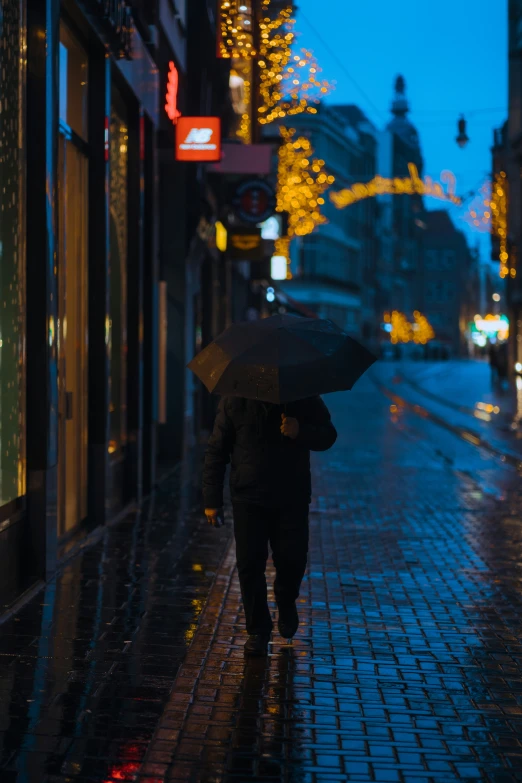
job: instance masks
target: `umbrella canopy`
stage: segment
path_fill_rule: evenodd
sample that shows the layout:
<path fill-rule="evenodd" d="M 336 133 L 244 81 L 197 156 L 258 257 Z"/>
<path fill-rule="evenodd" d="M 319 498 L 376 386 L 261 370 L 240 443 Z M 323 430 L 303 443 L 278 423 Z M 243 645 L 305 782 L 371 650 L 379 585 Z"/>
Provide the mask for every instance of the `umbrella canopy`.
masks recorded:
<path fill-rule="evenodd" d="M 232 325 L 194 358 L 188 365 L 210 392 L 281 404 L 331 392 L 349 390 L 376 359 L 370 352 L 329 320 L 306 318 L 289 315 L 278 315 L 265 319 Z"/>

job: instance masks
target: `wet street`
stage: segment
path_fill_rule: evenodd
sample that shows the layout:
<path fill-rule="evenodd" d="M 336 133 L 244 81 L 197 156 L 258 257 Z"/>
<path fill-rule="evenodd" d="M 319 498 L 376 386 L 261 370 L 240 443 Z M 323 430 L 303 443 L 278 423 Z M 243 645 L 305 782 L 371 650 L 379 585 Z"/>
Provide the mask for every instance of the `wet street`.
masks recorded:
<path fill-rule="evenodd" d="M 68 562 L 56 578 L 18 612 L 0 624 L 0 783 L 162 781 L 323 783 L 350 780 L 410 783 L 479 780 L 503 783 L 522 780 L 522 500 L 519 471 L 522 464 L 522 440 L 512 422 L 517 416 L 515 394 L 492 389 L 487 364 L 463 362 L 388 364 L 376 366 L 352 393 L 327 398 L 340 437 L 331 452 L 314 456 L 315 497 L 312 509 L 310 558 L 299 605 L 301 624 L 293 644 L 288 646 L 274 633 L 269 657 L 245 664 L 241 650 L 245 637 L 230 525 L 215 531 L 202 521 L 198 502 L 183 472 L 169 479 L 142 513 L 112 528 Z"/>

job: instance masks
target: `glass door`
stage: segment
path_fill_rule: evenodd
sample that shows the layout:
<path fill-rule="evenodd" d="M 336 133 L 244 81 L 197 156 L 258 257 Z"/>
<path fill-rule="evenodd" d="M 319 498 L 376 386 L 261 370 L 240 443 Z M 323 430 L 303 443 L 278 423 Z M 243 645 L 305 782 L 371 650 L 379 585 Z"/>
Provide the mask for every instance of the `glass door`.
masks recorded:
<path fill-rule="evenodd" d="M 62 25 L 60 51 L 60 115 L 58 205 L 59 256 L 58 260 L 59 304 L 58 342 L 59 346 L 59 418 L 60 422 L 59 445 L 59 534 L 63 535 L 78 525 L 87 515 L 88 383 L 88 278 L 87 274 L 88 240 L 88 165 L 86 141 L 86 111 L 87 57 L 85 52 L 69 31 Z"/>

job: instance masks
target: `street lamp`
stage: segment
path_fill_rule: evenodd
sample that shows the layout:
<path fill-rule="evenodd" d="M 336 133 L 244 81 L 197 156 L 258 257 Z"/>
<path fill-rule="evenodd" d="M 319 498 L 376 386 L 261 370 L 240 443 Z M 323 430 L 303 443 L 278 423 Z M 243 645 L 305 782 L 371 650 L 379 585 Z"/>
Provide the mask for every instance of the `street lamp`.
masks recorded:
<path fill-rule="evenodd" d="M 460 148 L 464 148 L 467 144 L 469 142 L 469 138 L 466 132 L 466 121 L 463 115 L 458 121 L 458 134 L 456 138 L 456 142 Z"/>

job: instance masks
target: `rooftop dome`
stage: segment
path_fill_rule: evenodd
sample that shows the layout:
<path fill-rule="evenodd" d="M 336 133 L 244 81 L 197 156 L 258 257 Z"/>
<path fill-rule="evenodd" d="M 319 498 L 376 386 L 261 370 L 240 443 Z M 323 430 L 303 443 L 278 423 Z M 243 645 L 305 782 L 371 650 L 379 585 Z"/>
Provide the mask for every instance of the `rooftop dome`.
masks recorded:
<path fill-rule="evenodd" d="M 408 145 L 415 148 L 419 148 L 419 137 L 416 129 L 407 117 L 409 110 L 409 104 L 405 94 L 406 90 L 406 84 L 403 76 L 399 75 L 395 81 L 395 92 L 391 107 L 391 111 L 394 116 L 392 120 L 387 124 L 387 129 L 392 131 L 402 139 Z"/>

